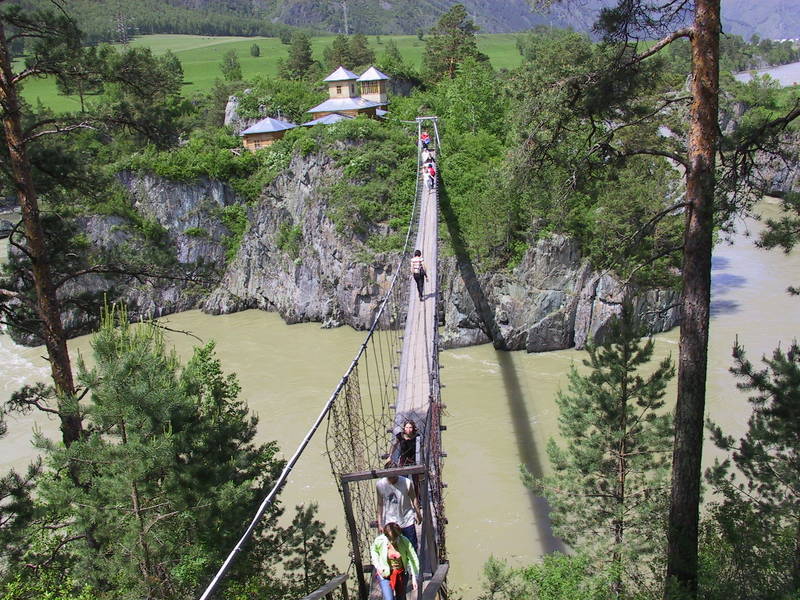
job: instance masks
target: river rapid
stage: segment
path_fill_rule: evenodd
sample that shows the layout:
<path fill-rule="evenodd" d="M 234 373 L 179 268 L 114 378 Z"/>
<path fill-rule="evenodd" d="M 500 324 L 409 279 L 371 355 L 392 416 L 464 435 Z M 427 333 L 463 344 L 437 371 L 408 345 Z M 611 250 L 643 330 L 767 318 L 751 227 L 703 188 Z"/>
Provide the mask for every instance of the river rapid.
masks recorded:
<path fill-rule="evenodd" d="M 490 555 L 507 559 L 514 565 L 528 564 L 558 545 L 541 516 L 542 508 L 523 486 L 517 473 L 522 463 L 534 472 L 547 471 L 545 444 L 557 432 L 556 392 L 566 387 L 566 375 L 571 364 L 580 365 L 586 353 L 572 350 L 534 354 L 499 352 L 487 345 L 442 352 L 443 400 L 447 405 L 443 443 L 447 456 L 444 467 L 448 524 L 447 542 L 451 566 L 450 587 L 467 598 L 478 596 L 483 564 Z M 277 440 L 285 457 L 290 456 L 325 403 L 362 342 L 365 333 L 345 328 L 323 330 L 315 323 L 285 325 L 277 314 L 253 311 L 214 317 L 195 310 L 161 319 L 173 330 L 190 331 L 204 341 L 214 340 L 225 370 L 239 374 L 243 396 L 260 418 L 259 439 Z M 749 220 L 740 222 L 734 245 L 720 244 L 714 252 L 707 413 L 731 434 L 743 433 L 750 410 L 729 372 L 731 347 L 737 336 L 754 362 L 780 344 L 785 348 L 800 331 L 800 299 L 787 296 L 786 286 L 800 283 L 800 252 L 787 255 L 757 249 L 752 242 L 762 224 Z M 329 558 L 340 569 L 347 568 L 347 546 L 341 502 L 324 455 L 324 429 L 319 432 L 296 467 L 281 498 L 285 506 L 318 502 L 320 519 L 338 530 L 337 541 Z M 43 349 L 19 347 L 0 334 L 0 402 L 25 383 L 47 379 L 48 373 Z M 30 442 L 34 429 L 50 437 L 58 437 L 58 422 L 43 415 L 8 417 L 9 432 L 0 442 L 0 470 L 23 467 L 36 454 Z M 655 337 L 657 359 L 670 354 L 676 360 L 678 332 L 674 330 Z M 199 342 L 184 333 L 167 334 L 183 360 Z M 73 356 L 90 353 L 88 336 L 70 341 Z M 778 214 L 778 204 L 765 200 L 760 211 L 766 217 Z M 707 464 L 718 454 L 706 443 L 704 458 Z M 668 392 L 668 404 L 674 404 L 674 380 Z M 5 241 L 0 243 L 0 255 L 5 256 Z"/>

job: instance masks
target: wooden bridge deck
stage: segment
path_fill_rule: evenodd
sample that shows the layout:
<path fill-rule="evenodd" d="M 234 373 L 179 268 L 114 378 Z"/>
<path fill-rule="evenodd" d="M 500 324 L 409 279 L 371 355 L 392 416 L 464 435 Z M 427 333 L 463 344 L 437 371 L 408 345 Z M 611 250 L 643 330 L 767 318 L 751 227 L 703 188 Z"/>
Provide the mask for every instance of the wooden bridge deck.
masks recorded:
<path fill-rule="evenodd" d="M 421 250 L 428 277 L 425 283 L 423 301 L 419 301 L 415 281 L 409 276 L 409 305 L 399 372 L 396 405 L 395 431 L 399 431 L 404 420 L 411 418 L 419 425 L 424 424 L 427 416 L 430 394 L 430 377 L 432 366 L 433 338 L 435 323 L 437 267 L 438 255 L 438 209 L 437 188 L 429 189 L 425 185 L 421 195 L 420 218 L 415 249 Z M 428 179 L 423 174 L 423 180 Z"/>

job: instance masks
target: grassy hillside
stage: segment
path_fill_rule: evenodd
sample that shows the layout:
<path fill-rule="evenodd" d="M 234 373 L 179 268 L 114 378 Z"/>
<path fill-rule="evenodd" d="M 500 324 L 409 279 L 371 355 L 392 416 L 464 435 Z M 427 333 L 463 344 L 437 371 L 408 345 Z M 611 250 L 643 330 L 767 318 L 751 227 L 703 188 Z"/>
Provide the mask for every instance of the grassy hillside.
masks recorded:
<path fill-rule="evenodd" d="M 157 55 L 170 50 L 177 55 L 183 65 L 185 81 L 184 95 L 189 96 L 196 92 L 210 89 L 215 79 L 221 78 L 219 65 L 225 53 L 232 49 L 236 51 L 245 78 L 261 75 L 272 76 L 277 74 L 278 59 L 286 59 L 288 47 L 275 38 L 209 37 L 205 36 L 165 35 L 144 36 L 134 39 L 130 45 L 150 47 Z M 516 34 L 486 34 L 478 36 L 480 50 L 487 54 L 495 68 L 513 68 L 521 64 L 521 58 L 516 48 Z M 54 81 L 50 79 L 38 79 L 25 83 L 24 96 L 31 103 L 40 103 L 57 111 L 66 111 L 77 109 L 79 105 L 76 98 L 58 95 Z M 415 36 L 378 36 L 369 36 L 369 43 L 379 58 L 382 53 L 384 44 L 390 39 L 394 40 L 405 60 L 417 66 L 421 64 L 425 44 Z M 321 59 L 324 48 L 331 44 L 333 37 L 313 37 L 311 41 L 315 58 Z M 255 43 L 260 46 L 261 56 L 255 57 L 250 56 L 250 47 Z"/>

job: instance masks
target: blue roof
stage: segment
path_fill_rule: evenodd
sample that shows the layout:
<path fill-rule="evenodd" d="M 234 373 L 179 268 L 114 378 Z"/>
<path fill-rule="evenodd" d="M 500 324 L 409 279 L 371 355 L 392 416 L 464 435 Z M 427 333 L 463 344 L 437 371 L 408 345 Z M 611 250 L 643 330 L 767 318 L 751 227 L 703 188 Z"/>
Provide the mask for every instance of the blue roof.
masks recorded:
<path fill-rule="evenodd" d="M 383 73 L 373 66 L 371 66 L 368 70 L 363 73 L 358 79 L 359 82 L 387 80 L 391 79 L 387 75 Z"/>
<path fill-rule="evenodd" d="M 332 124 L 339 122 L 343 120 L 353 119 L 354 117 L 349 115 L 345 115 L 337 113 L 333 113 L 325 116 L 302 124 L 302 126 L 312 126 L 316 125 L 323 124 L 327 125 Z"/>
<path fill-rule="evenodd" d="M 346 69 L 342 65 L 337 69 L 322 81 L 329 82 L 342 81 L 357 80 L 358 76 L 354 73 Z"/>
<path fill-rule="evenodd" d="M 306 111 L 312 113 L 321 112 L 337 112 L 347 110 L 358 110 L 382 106 L 382 104 L 366 100 L 360 97 L 353 98 L 336 98 L 327 100 L 320 104 Z"/>
<path fill-rule="evenodd" d="M 269 133 L 287 130 L 297 127 L 296 125 L 289 122 L 269 117 L 258 122 L 244 130 L 240 133 L 240 137 L 247 134 L 265 133 Z"/>

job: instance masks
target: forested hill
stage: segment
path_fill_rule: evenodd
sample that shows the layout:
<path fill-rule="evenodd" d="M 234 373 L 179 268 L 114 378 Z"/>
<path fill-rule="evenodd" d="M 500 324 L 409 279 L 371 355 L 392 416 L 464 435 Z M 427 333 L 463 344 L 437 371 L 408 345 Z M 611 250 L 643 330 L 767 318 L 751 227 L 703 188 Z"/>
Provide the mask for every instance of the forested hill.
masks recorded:
<path fill-rule="evenodd" d="M 541 14 L 532 10 L 527 0 L 202 0 L 71 0 L 70 11 L 79 17 L 82 28 L 92 40 L 118 40 L 121 36 L 154 33 L 178 33 L 212 35 L 252 35 L 279 36 L 291 26 L 334 32 L 378 34 L 427 32 L 449 8 L 458 3 L 463 4 L 471 18 L 483 33 L 517 32 L 530 29 L 539 24 L 567 27 L 580 31 L 589 31 L 601 6 L 613 4 L 613 0 L 570 0 L 555 4 L 549 13 Z M 747 39 L 755 34 L 762 38 L 779 39 L 800 37 L 800 2 L 792 0 L 722 0 L 723 26 L 725 33 L 740 35 Z M 24 6 L 49 4 L 49 0 L 17 0 Z"/>

